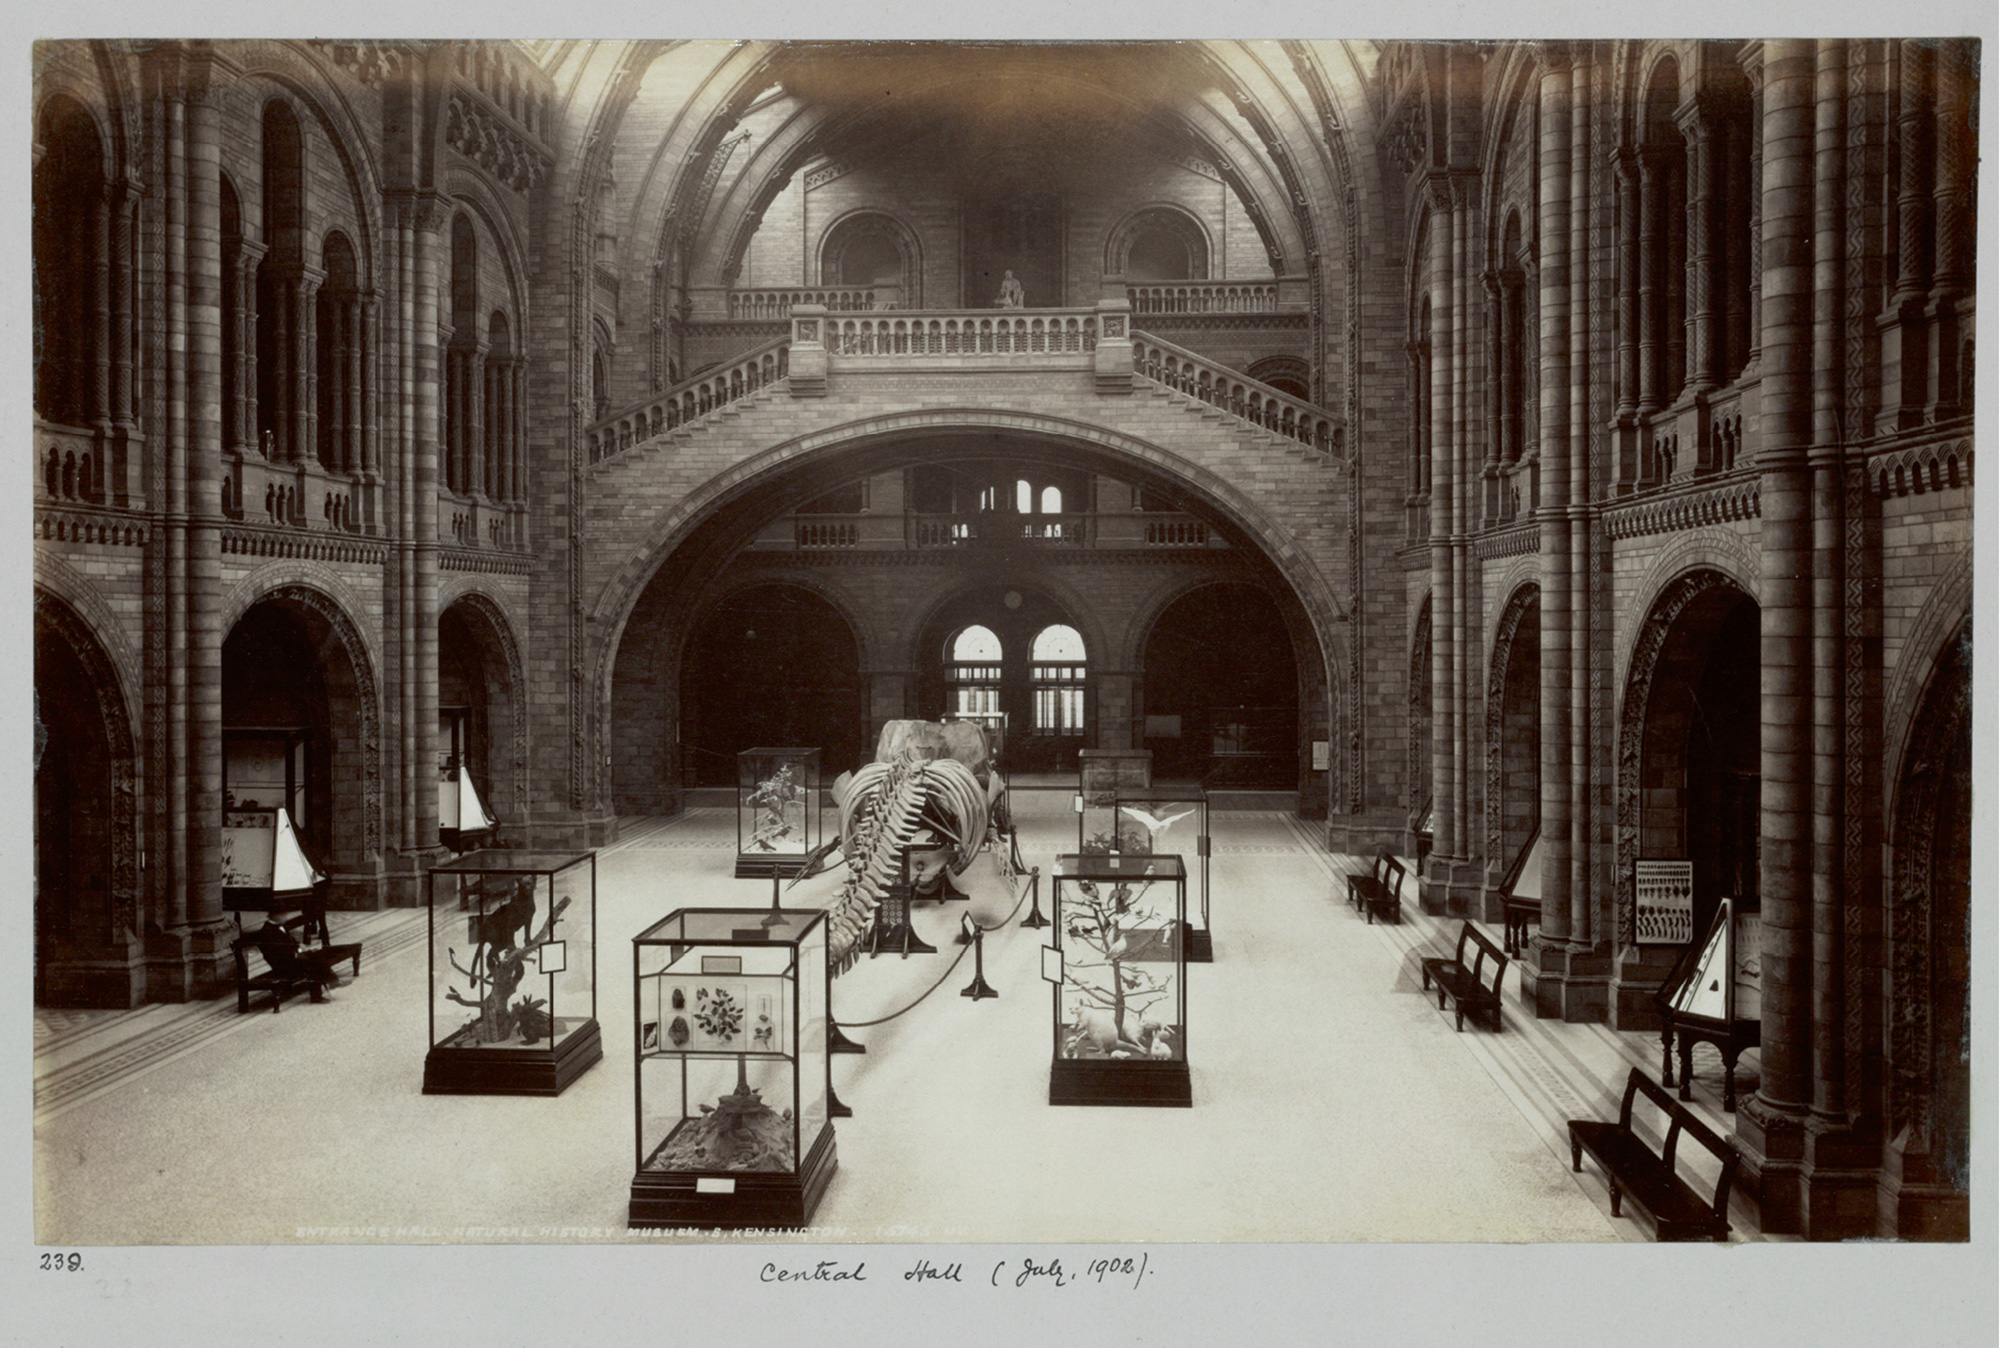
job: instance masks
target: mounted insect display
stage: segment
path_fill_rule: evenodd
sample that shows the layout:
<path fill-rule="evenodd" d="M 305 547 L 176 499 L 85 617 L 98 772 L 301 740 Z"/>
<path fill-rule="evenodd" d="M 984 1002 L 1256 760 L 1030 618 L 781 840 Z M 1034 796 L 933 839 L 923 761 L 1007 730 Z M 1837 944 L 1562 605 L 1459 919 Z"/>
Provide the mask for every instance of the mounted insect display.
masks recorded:
<path fill-rule="evenodd" d="M 836 1166 L 827 1049 L 827 919 L 819 911 L 686 909 L 675 912 L 634 938 L 636 1081 L 636 1152 L 628 1221 L 635 1227 L 804 1227 Z"/>
<path fill-rule="evenodd" d="M 595 854 L 483 849 L 432 870 L 429 875 L 430 1003 L 431 1047 L 425 1061 L 425 1093 L 557 1094 L 602 1056 L 594 970 Z"/>
<path fill-rule="evenodd" d="M 738 850 L 735 874 L 738 879 L 796 875 L 822 842 L 820 750 L 816 748 L 751 748 L 738 754 L 737 822 Z"/>
<path fill-rule="evenodd" d="M 1051 876 L 1054 905 L 1054 1036 L 1050 1104 L 1186 1106 L 1192 1104 L 1186 1045 L 1184 936 L 1187 870 L 1178 856 L 1074 855 L 1059 857 Z"/>

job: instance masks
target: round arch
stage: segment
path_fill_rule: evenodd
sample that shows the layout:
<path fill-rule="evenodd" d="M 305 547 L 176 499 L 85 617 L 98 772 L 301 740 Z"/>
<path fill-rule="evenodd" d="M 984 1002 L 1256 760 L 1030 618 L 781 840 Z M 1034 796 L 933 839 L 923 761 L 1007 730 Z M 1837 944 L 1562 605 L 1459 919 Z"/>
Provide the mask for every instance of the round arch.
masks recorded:
<path fill-rule="evenodd" d="M 226 674 L 230 641 L 254 611 L 268 606 L 282 612 L 294 625 L 298 639 L 311 654 L 325 693 L 324 812 L 319 823 L 325 831 L 323 858 L 333 871 L 374 873 L 384 847 L 379 687 L 374 660 L 362 632 L 336 594 L 315 584 L 272 575 L 268 583 L 251 589 L 248 581 L 239 585 L 225 606 L 222 625 Z M 231 708 L 226 696 L 223 709 L 225 730 L 230 726 Z M 337 893 L 341 876 L 333 876 Z"/>
<path fill-rule="evenodd" d="M 1539 585 L 1530 581 L 1512 590 L 1502 608 L 1491 645 L 1485 708 L 1486 778 L 1485 785 L 1486 840 L 1485 853 L 1489 865 L 1503 874 L 1540 820 L 1540 706 Z"/>
<path fill-rule="evenodd" d="M 38 582 L 34 591 L 36 760 L 33 780 L 35 827 L 35 994 L 38 1005 L 130 1007 L 143 995 L 143 970 L 132 963 L 133 937 L 141 925 L 138 867 L 139 782 L 133 725 L 117 663 L 83 614 Z"/>
<path fill-rule="evenodd" d="M 1154 752 L 1156 774 L 1248 788 L 1290 788 L 1300 783 L 1301 749 L 1308 736 L 1306 688 L 1313 651 L 1304 649 L 1281 597 L 1252 580 L 1217 577 L 1185 585 L 1151 615 L 1132 666 L 1142 679 L 1142 700 L 1148 732 L 1142 742 Z"/>
<path fill-rule="evenodd" d="M 682 644 L 678 683 L 681 742 L 695 753 L 682 770 L 698 785 L 734 785 L 739 751 L 761 745 L 817 746 L 830 774 L 865 761 L 868 697 L 863 683 L 860 639 L 842 611 L 816 589 L 773 578 L 732 587 L 720 595 L 705 596 Z"/>
<path fill-rule="evenodd" d="M 504 827 L 509 813 L 518 824 L 528 812 L 528 748 L 527 703 L 521 654 L 511 620 L 501 604 L 482 590 L 466 589 L 442 600 L 439 621 L 440 705 L 452 705 L 457 694 L 472 713 L 474 737 L 470 758 L 475 782 Z M 458 667 L 454 672 L 447 669 L 455 654 Z"/>
<path fill-rule="evenodd" d="M 1971 979 L 1972 620 L 1969 611 L 1935 657 L 1912 730 L 1897 766 L 1888 833 L 1892 848 L 1889 904 L 1888 1133 L 1903 1158 L 1903 1190 L 1894 1205 L 1893 1233 L 1907 1237 L 1964 1239 L 1968 1221 L 1971 1084 L 1963 1044 L 1967 1041 Z"/>
<path fill-rule="evenodd" d="M 863 287 L 893 283 L 899 290 L 895 307 L 910 309 L 922 308 L 924 267 L 921 240 L 902 218 L 881 209 L 866 208 L 851 211 L 830 222 L 821 234 L 814 251 L 820 286 Z"/>
<path fill-rule="evenodd" d="M 1207 231 L 1195 216 L 1174 203 L 1153 202 L 1134 210 L 1118 221 L 1106 236 L 1104 274 L 1125 277 L 1134 282 L 1208 280 L 1213 252 Z M 1178 260 L 1178 267 L 1163 264 Z M 1179 275 L 1165 274 L 1178 269 Z"/>
<path fill-rule="evenodd" d="M 1720 570 L 1700 566 L 1675 576 L 1654 598 L 1635 637 L 1621 700 L 1616 783 L 1615 933 L 1619 947 L 1632 947 L 1636 938 L 1635 861 L 1644 853 L 1687 856 L 1695 865 L 1697 931 L 1724 884 L 1738 894 L 1757 885 L 1755 855 L 1759 736 L 1757 602 L 1753 595 Z"/>

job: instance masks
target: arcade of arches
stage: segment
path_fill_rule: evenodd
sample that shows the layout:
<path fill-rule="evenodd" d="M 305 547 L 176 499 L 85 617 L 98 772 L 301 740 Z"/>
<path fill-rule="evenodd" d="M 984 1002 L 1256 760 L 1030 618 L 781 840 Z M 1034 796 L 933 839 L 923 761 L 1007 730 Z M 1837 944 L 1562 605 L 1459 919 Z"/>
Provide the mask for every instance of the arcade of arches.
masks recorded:
<path fill-rule="evenodd" d="M 1150 750 L 1153 773 L 1305 821 L 1326 854 L 1422 858 L 1409 901 L 1427 915 L 1496 923 L 1532 848 L 1541 903 L 1508 1013 L 1652 1035 L 1673 948 L 1644 940 L 1635 916 L 1638 862 L 1689 861 L 1696 929 L 1727 901 L 1759 930 L 1759 1049 L 1731 1135 L 1763 1231 L 1956 1237 L 1967 1231 L 1972 470 L 1977 43 L 1966 39 L 1469 43 L 1263 42 L 960 48 L 704 42 L 50 42 L 35 50 L 36 1002 L 51 1009 L 215 999 L 233 988 L 220 839 L 224 807 L 285 803 L 340 912 L 414 907 L 441 851 L 437 771 L 463 763 L 508 846 L 601 846 L 732 781 L 736 752 L 765 742 L 818 745 L 831 773 L 860 764 L 886 720 L 1005 711 L 1014 773 L 1066 781 L 1081 750 Z"/>

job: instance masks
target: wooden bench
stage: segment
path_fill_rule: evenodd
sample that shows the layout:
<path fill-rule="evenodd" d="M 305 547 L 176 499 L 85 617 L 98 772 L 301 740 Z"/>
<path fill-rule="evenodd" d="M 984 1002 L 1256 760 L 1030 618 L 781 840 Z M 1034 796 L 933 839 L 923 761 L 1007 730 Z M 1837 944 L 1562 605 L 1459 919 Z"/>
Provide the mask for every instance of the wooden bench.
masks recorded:
<path fill-rule="evenodd" d="M 1457 1031 L 1462 1032 L 1467 1012 L 1490 1015 L 1495 1031 L 1503 1028 L 1501 1009 L 1501 987 L 1509 957 L 1471 922 L 1462 923 L 1455 954 L 1451 957 L 1428 957 L 1422 960 L 1423 985 L 1427 991 L 1434 980 L 1439 990 L 1439 1009 L 1444 1009 L 1446 994 L 1450 995 L 1455 1003 Z M 1490 987 L 1483 975 L 1488 966 L 1491 970 Z M 1472 946 L 1471 963 L 1467 962 L 1468 946 Z"/>
<path fill-rule="evenodd" d="M 1348 874 L 1348 901 L 1359 912 L 1364 912 L 1371 925 L 1377 917 L 1400 922 L 1400 895 L 1406 871 L 1392 853 L 1385 849 L 1377 853 L 1372 870 L 1368 874 Z"/>
<path fill-rule="evenodd" d="M 326 944 L 316 949 L 300 946 L 292 932 L 293 927 L 312 928 L 311 919 L 302 917 L 270 924 L 242 934 L 232 942 L 239 1014 L 249 1012 L 253 993 L 270 992 L 273 1013 L 279 1012 L 284 998 L 306 990 L 312 1002 L 322 1002 L 325 988 L 340 981 L 334 965 L 351 958 L 354 975 L 358 977 L 362 943 Z M 264 972 L 252 974 L 248 955 L 253 949 L 263 955 Z"/>
<path fill-rule="evenodd" d="M 1629 1198 L 1653 1219 L 1657 1241 L 1726 1240 L 1728 1236 L 1727 1201 L 1740 1160 L 1734 1149 L 1639 1069 L 1630 1070 L 1617 1123 L 1592 1120 L 1568 1121 L 1574 1170 L 1581 1171 L 1581 1155 L 1587 1150 L 1605 1170 L 1613 1217 L 1620 1216 L 1621 1198 Z M 1721 1161 L 1721 1171 L 1712 1202 L 1705 1202 L 1694 1188 L 1677 1175 L 1675 1158 L 1677 1142 L 1683 1134 L 1695 1139 Z M 1657 1154 L 1631 1129 L 1634 1099 L 1641 1092 L 1670 1120 L 1663 1147 Z"/>

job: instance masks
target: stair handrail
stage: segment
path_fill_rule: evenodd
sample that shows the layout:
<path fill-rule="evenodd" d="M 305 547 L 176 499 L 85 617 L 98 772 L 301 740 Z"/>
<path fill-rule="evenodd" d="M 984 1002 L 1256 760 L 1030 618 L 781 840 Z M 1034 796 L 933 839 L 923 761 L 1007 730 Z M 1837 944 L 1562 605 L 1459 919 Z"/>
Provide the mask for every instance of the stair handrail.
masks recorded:
<path fill-rule="evenodd" d="M 1344 442 L 1344 425 L 1339 417 L 1310 402 L 1288 394 L 1201 354 L 1136 328 L 1132 331 L 1134 372 L 1160 384 L 1196 398 L 1332 458 L 1342 457 Z"/>
<path fill-rule="evenodd" d="M 650 398 L 591 424 L 585 431 L 589 462 L 594 464 L 656 436 L 689 423 L 787 377 L 790 333 L 766 342 L 728 361 L 697 374 Z"/>

